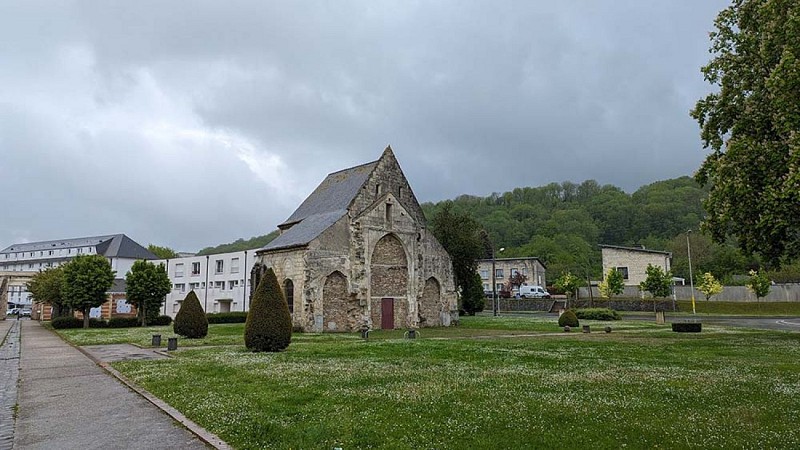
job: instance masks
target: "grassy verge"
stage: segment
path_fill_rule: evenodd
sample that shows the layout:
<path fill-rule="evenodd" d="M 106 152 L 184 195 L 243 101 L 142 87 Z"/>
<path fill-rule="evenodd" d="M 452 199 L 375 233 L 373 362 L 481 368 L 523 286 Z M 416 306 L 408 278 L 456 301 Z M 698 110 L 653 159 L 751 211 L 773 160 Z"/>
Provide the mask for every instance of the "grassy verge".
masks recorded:
<path fill-rule="evenodd" d="M 800 316 L 800 302 L 724 302 L 697 300 L 695 303 L 697 313 L 706 314 L 732 315 L 775 316 Z M 691 301 L 677 301 L 679 311 L 692 313 Z"/>
<path fill-rule="evenodd" d="M 392 333 L 366 342 L 348 335 L 314 335 L 294 341 L 287 351 L 276 354 L 252 354 L 240 346 L 186 350 L 169 360 L 119 362 L 113 366 L 237 448 L 554 448 L 559 447 L 596 448 L 799 448 L 800 440 L 800 335 L 791 333 L 732 330 L 709 325 L 701 335 L 675 335 L 666 327 L 647 324 L 619 333 L 555 333 L 529 337 L 468 338 L 472 331 L 533 331 L 545 326 L 539 320 L 477 317 L 466 318 L 450 339 L 402 340 Z"/>

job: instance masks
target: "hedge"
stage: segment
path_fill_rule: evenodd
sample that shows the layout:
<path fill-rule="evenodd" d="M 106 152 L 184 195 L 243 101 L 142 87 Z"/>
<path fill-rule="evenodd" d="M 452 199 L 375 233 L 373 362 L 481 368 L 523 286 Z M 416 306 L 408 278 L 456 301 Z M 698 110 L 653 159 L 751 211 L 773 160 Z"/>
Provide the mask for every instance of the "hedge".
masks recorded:
<path fill-rule="evenodd" d="M 230 312 L 226 313 L 210 313 L 206 314 L 207 319 L 209 324 L 215 324 L 238 323 L 245 323 L 247 318 L 247 312 Z"/>
<path fill-rule="evenodd" d="M 108 320 L 108 328 L 123 328 L 136 327 L 141 325 L 141 321 L 136 317 L 113 317 Z"/>
<path fill-rule="evenodd" d="M 62 329 L 83 328 L 83 320 L 72 316 L 68 316 L 66 317 L 60 317 L 52 319 L 51 324 L 54 329 Z M 89 323 L 89 328 L 106 328 L 107 326 L 106 321 L 90 318 Z"/>

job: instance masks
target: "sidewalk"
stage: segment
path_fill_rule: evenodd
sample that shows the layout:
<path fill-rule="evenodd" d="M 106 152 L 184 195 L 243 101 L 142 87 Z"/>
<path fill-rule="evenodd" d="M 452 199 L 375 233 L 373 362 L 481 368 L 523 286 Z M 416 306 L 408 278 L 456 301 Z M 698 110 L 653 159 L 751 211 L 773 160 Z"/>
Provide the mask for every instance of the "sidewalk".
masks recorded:
<path fill-rule="evenodd" d="M 114 448 L 137 449 L 203 449 L 208 447 L 191 433 L 182 428 L 160 410 L 105 372 L 86 356 L 34 321 L 22 321 L 20 376 L 18 399 L 19 406 L 14 435 L 14 448 L 23 449 L 35 448 L 48 449 L 105 449 Z"/>

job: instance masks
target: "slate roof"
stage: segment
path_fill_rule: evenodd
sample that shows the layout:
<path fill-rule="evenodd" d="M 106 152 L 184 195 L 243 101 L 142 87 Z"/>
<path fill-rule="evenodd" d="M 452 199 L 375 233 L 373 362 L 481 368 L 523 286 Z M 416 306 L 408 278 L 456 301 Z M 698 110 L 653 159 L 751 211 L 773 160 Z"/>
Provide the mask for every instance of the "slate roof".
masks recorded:
<path fill-rule="evenodd" d="M 107 293 L 126 293 L 127 286 L 126 285 L 126 280 L 123 278 L 115 278 L 112 285 L 108 290 Z"/>
<path fill-rule="evenodd" d="M 347 213 L 347 209 L 376 166 L 378 161 L 368 163 L 331 173 L 322 182 L 312 193 L 279 228 L 285 230 L 275 239 L 265 246 L 261 250 L 275 250 L 306 245 L 335 223 Z"/>
<path fill-rule="evenodd" d="M 123 234 L 110 235 L 54 240 L 15 244 L 3 249 L 0 253 L 29 252 L 61 249 L 83 247 L 95 247 L 98 254 L 108 257 L 116 257 L 138 259 L 158 259 L 155 255 L 142 246 Z"/>

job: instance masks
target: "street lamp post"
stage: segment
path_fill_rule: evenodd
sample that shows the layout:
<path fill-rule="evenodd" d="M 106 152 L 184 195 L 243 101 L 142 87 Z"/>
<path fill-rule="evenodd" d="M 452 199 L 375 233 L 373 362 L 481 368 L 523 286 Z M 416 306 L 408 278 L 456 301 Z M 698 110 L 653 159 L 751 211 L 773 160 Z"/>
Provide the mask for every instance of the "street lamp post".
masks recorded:
<path fill-rule="evenodd" d="M 688 229 L 686 234 L 687 238 L 687 251 L 689 268 L 691 295 L 692 308 L 693 314 L 696 314 L 695 300 L 693 280 L 692 266 L 691 261 L 691 257 L 690 242 L 689 237 L 692 230 Z"/>

